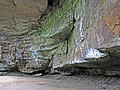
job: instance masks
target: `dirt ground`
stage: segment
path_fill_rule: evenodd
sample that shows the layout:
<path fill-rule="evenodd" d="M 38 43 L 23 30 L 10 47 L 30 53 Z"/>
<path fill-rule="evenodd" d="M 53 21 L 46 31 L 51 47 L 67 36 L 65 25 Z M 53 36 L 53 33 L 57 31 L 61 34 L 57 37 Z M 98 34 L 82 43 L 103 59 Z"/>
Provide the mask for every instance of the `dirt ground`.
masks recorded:
<path fill-rule="evenodd" d="M 8 76 L 0 76 L 0 90 L 120 90 L 120 78 L 118 77 L 110 77 L 96 76 L 84 75 L 74 76 L 70 76 L 54 75 L 50 75 L 39 77 L 23 76 L 24 75 L 20 76 L 16 76 L 8 75 L 10 76 L 6 75 Z"/>

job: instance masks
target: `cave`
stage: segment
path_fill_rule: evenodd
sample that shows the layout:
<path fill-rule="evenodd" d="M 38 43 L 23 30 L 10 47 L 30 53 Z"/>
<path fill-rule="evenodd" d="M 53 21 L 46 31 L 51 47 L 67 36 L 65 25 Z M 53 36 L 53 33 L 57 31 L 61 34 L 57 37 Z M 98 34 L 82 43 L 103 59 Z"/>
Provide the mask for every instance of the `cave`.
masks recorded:
<path fill-rule="evenodd" d="M 61 90 L 119 90 L 120 88 L 120 0 L 0 0 L 0 84 L 0 90 Z"/>

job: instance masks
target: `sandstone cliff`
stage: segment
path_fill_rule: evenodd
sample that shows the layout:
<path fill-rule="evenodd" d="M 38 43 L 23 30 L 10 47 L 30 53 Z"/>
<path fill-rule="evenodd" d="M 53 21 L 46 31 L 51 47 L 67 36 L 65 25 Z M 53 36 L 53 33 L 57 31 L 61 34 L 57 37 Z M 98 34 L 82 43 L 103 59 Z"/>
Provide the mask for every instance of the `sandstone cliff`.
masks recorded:
<path fill-rule="evenodd" d="M 47 0 L 43 2 L 42 0 L 31 2 L 25 0 L 21 1 L 15 0 L 11 3 L 6 0 L 3 1 L 1 0 L 1 10 L 5 10 L 0 15 L 2 22 L 0 27 L 2 38 L 6 35 L 6 37 L 4 38 L 11 39 L 12 36 L 16 40 L 13 46 L 17 49 L 13 50 L 18 53 L 24 52 L 24 55 L 22 57 L 19 55 L 15 58 L 18 62 L 19 70 L 27 73 L 31 73 L 35 71 L 44 70 L 52 67 L 53 73 L 55 69 L 62 72 L 73 73 L 79 73 L 85 71 L 91 73 L 102 74 L 106 74 L 115 73 L 115 75 L 119 75 L 120 67 L 120 0 L 57 0 L 53 3 L 47 2 Z M 27 45 L 25 49 L 20 47 L 25 47 L 23 46 Z M 17 32 L 14 30 L 18 30 Z"/>

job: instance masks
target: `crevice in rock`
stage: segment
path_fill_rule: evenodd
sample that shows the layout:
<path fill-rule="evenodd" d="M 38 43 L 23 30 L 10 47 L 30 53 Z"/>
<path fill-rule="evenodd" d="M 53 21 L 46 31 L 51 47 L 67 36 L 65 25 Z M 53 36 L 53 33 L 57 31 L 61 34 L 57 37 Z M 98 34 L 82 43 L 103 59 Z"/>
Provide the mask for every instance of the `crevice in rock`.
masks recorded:
<path fill-rule="evenodd" d="M 17 5 L 15 1 L 16 0 L 13 0 L 13 5 L 17 7 Z"/>

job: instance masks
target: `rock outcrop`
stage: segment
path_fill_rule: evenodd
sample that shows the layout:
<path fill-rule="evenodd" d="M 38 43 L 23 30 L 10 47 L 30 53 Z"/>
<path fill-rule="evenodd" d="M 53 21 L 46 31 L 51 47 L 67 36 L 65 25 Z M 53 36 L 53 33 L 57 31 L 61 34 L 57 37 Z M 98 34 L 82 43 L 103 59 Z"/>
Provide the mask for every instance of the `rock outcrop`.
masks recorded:
<path fill-rule="evenodd" d="M 52 72 L 55 70 L 66 73 L 75 73 L 80 74 L 78 73 L 85 72 L 95 74 L 119 75 L 120 69 L 120 0 L 48 0 L 42 1 L 44 0 L 34 0 L 36 1 L 28 0 L 30 1 L 24 0 L 21 1 L 17 0 L 13 0 L 13 3 L 6 0 L 0 0 L 0 10 L 4 10 L 4 13 L 0 13 L 1 27 L 0 26 L 1 38 L 1 43 L 6 43 L 2 41 L 9 40 L 12 44 L 6 44 L 12 48 L 13 48 L 11 52 L 13 54 L 8 53 L 17 67 L 21 72 L 30 73 L 38 72 L 42 70 L 44 71 L 51 68 Z M 14 58 L 14 52 L 17 53 Z M 11 7 L 8 9 L 9 5 Z M 13 43 L 11 41 L 12 38 Z"/>
<path fill-rule="evenodd" d="M 46 10 L 48 5 L 48 1 L 46 0 L 0 0 L 0 71 L 8 70 L 13 69 L 19 69 L 17 68 L 21 65 L 18 65 L 19 61 L 21 62 L 25 60 L 22 59 L 26 59 L 31 60 L 30 56 L 31 52 L 27 52 L 26 49 L 28 49 L 32 44 L 33 46 L 33 42 L 30 41 L 32 41 L 30 37 L 29 39 L 29 35 L 39 32 L 38 31 L 37 29 L 40 27 L 35 25 L 39 25 L 38 23 L 38 19 L 41 17 L 42 13 Z M 32 59 L 34 60 L 33 57 Z"/>
<path fill-rule="evenodd" d="M 120 28 L 119 30 L 120 22 L 120 15 L 119 11 L 120 7 L 119 8 L 120 1 L 118 0 L 114 1 L 106 0 L 79 0 L 73 1 L 75 0 L 71 0 L 69 1 L 65 1 L 61 9 L 59 6 L 58 9 L 54 11 L 53 12 L 43 23 L 40 34 L 39 35 L 40 39 L 46 39 L 49 41 L 42 43 L 41 41 L 41 44 L 45 46 L 44 48 L 48 47 L 46 46 L 53 47 L 54 44 L 58 47 L 54 49 L 48 54 L 54 54 L 52 62 L 52 68 L 53 68 L 60 71 L 61 72 L 80 72 L 85 71 L 89 73 L 94 72 L 100 74 L 108 74 L 105 72 L 117 72 L 117 76 L 120 69 L 119 64 L 119 59 L 120 33 Z M 72 26 L 71 27 L 70 22 L 74 22 Z M 66 36 L 66 38 L 63 37 Z"/>

